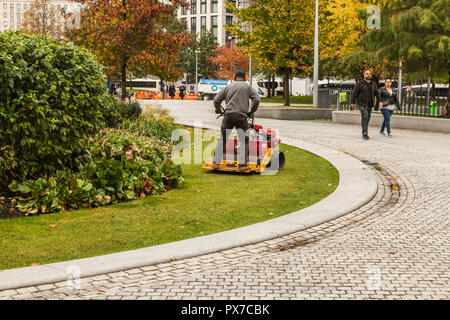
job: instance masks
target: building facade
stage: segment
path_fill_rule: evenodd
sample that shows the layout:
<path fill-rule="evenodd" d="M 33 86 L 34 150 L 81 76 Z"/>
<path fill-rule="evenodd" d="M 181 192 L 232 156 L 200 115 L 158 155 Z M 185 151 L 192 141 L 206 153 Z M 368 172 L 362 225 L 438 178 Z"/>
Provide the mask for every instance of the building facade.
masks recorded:
<path fill-rule="evenodd" d="M 186 22 L 188 30 L 199 35 L 204 30 L 210 31 L 215 35 L 220 46 L 224 46 L 228 41 L 232 41 L 231 36 L 225 29 L 225 25 L 232 25 L 235 21 L 235 17 L 233 14 L 232 10 L 226 9 L 226 2 L 236 2 L 236 0 L 186 0 L 190 6 L 189 8 L 178 8 L 178 18 L 181 20 Z M 243 0 L 237 0 L 237 5 L 243 5 Z"/>
<path fill-rule="evenodd" d="M 34 2 L 33 0 L 0 0 L 0 31 L 15 30 L 20 29 L 21 21 L 23 17 L 23 13 L 29 9 L 30 9 Z M 76 4 L 72 3 L 68 0 L 50 0 L 49 3 L 50 7 L 55 7 L 59 11 L 60 9 L 64 9 L 67 11 L 73 9 Z"/>

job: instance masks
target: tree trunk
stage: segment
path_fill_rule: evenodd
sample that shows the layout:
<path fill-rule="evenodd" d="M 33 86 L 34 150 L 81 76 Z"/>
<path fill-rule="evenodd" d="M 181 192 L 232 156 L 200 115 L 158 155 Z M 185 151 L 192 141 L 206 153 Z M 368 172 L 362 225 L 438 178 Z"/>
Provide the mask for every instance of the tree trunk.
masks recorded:
<path fill-rule="evenodd" d="M 122 63 L 121 72 L 121 89 L 122 91 L 121 96 L 121 100 L 124 101 L 125 101 L 126 95 L 126 66 L 127 68 L 126 58 L 124 58 Z"/>
<path fill-rule="evenodd" d="M 271 94 L 272 84 L 271 80 L 272 76 L 270 74 L 269 76 L 269 80 L 267 88 L 268 94 L 267 92 L 267 97 L 270 98 L 271 98 Z"/>
<path fill-rule="evenodd" d="M 272 82 L 271 87 L 272 85 L 271 89 L 272 87 L 272 97 L 275 97 L 275 88 L 276 90 L 275 85 L 275 75 L 276 74 L 272 75 Z"/>
<path fill-rule="evenodd" d="M 284 81 L 284 105 L 286 106 L 290 106 L 290 99 L 289 88 L 290 72 L 289 68 L 286 68 L 285 72 Z"/>

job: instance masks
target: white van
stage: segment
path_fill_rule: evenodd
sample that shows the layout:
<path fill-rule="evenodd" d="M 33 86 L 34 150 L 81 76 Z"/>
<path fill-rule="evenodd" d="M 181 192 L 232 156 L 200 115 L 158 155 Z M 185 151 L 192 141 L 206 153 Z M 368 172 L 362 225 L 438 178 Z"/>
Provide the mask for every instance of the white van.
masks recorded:
<path fill-rule="evenodd" d="M 197 91 L 198 93 L 198 98 L 202 100 L 211 100 L 222 90 L 229 84 L 232 83 L 232 80 L 227 80 L 205 79 L 201 79 L 198 85 Z M 261 97 L 265 97 L 267 94 L 267 89 L 259 86 L 256 82 L 253 82 L 253 86 Z"/>

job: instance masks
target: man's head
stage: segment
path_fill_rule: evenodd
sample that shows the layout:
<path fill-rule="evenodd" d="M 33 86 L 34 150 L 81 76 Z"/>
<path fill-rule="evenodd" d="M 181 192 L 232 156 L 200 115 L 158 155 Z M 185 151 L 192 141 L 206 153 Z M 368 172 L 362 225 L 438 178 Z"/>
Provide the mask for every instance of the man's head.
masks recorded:
<path fill-rule="evenodd" d="M 245 72 L 242 70 L 237 70 L 236 74 L 235 72 L 234 80 L 237 81 L 244 81 L 245 79 Z"/>
<path fill-rule="evenodd" d="M 364 70 L 364 80 L 369 81 L 372 79 L 372 75 L 370 70 L 366 70 L 365 72 Z"/>
<path fill-rule="evenodd" d="M 412 85 L 408 86 L 408 91 L 412 91 L 412 86 L 410 86 Z"/>

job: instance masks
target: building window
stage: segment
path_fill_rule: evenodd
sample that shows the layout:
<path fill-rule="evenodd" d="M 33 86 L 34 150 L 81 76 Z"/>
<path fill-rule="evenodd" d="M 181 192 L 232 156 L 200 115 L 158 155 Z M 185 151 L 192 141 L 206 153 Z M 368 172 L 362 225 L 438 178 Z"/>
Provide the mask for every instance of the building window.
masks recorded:
<path fill-rule="evenodd" d="M 17 4 L 17 8 L 19 11 L 21 7 L 20 4 Z"/>
<path fill-rule="evenodd" d="M 211 0 L 211 13 L 217 13 L 218 11 L 218 0 Z"/>
<path fill-rule="evenodd" d="M 3 5 L 3 9 L 7 9 L 7 4 L 5 2 Z"/>
<path fill-rule="evenodd" d="M 191 0 L 191 4 L 190 8 L 191 14 L 196 14 L 197 12 L 197 0 Z"/>
<path fill-rule="evenodd" d="M 11 3 L 10 5 L 10 9 L 14 9 L 14 4 Z"/>
<path fill-rule="evenodd" d="M 14 14 L 12 11 L 10 14 L 10 19 L 13 20 L 14 18 Z"/>
<path fill-rule="evenodd" d="M 24 4 L 23 6 L 24 10 L 27 10 L 27 4 Z"/>
<path fill-rule="evenodd" d="M 3 12 L 3 18 L 6 19 L 7 19 L 7 12 Z"/>
<path fill-rule="evenodd" d="M 197 32 L 197 28 L 196 21 L 197 21 L 196 17 L 192 17 L 191 20 L 191 31 L 192 33 L 196 33 Z"/>
<path fill-rule="evenodd" d="M 206 31 L 206 16 L 202 16 L 201 19 L 201 31 Z"/>
<path fill-rule="evenodd" d="M 181 7 L 181 15 L 187 15 L 187 11 L 186 7 Z"/>
<path fill-rule="evenodd" d="M 211 30 L 215 37 L 217 38 L 218 34 L 218 17 L 216 16 L 211 16 Z"/>
<path fill-rule="evenodd" d="M 226 25 L 232 26 L 233 24 L 233 16 L 226 16 Z"/>
<path fill-rule="evenodd" d="M 233 13 L 233 10 L 227 9 L 226 8 L 226 13 Z M 229 0 L 226 2 L 231 2 L 235 3 L 237 1 L 233 0 Z"/>
<path fill-rule="evenodd" d="M 7 27 L 7 23 L 8 22 L 4 21 L 3 26 L 6 27 Z"/>
<path fill-rule="evenodd" d="M 205 13 L 207 12 L 207 0 L 201 0 L 201 8 L 200 13 L 204 14 Z"/>
<path fill-rule="evenodd" d="M 11 21 L 10 24 L 11 27 L 14 27 L 14 21 Z"/>

